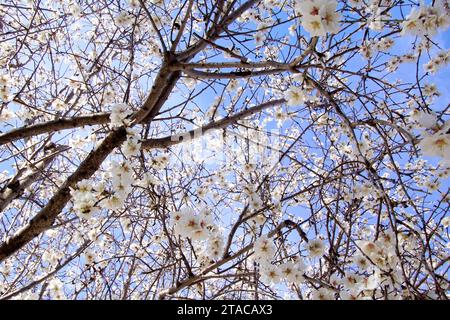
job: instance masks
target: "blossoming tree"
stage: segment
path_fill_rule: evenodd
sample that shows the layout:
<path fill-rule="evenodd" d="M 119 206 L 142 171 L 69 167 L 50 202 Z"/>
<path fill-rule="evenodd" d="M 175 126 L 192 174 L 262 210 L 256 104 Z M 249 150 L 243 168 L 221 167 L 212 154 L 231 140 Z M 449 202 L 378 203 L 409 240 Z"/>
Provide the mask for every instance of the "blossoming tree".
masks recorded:
<path fill-rule="evenodd" d="M 450 1 L 346 0 L 219 0 L 17 1 L 7 0 L 0 2 L 0 298 L 5 299 L 321 299 L 449 299 L 449 197 L 450 143 L 447 93 L 439 94 L 438 86 L 449 89 L 445 67 L 449 60 L 442 35 L 450 24 Z"/>

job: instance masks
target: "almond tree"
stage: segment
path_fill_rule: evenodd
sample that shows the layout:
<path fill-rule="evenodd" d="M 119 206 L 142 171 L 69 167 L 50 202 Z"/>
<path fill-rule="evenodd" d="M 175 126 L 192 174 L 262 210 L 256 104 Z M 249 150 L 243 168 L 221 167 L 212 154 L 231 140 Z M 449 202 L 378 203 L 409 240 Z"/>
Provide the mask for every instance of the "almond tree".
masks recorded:
<path fill-rule="evenodd" d="M 93 1 L 16 1 L 4 0 L 0 5 L 0 157 L 0 298 L 5 299 L 409 299 L 448 299 L 449 240 L 448 187 L 450 144 L 447 93 L 440 94 L 437 86 L 447 85 L 449 56 L 442 37 L 450 23 L 449 1 L 343 0 L 271 0 L 165 1 L 161 0 Z"/>

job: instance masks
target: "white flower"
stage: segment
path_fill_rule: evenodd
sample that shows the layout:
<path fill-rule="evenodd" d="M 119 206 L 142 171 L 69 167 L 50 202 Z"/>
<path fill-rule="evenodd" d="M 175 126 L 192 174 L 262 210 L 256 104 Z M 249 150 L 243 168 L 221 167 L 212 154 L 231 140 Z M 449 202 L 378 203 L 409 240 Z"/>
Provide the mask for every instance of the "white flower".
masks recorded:
<path fill-rule="evenodd" d="M 152 159 L 152 166 L 156 169 L 161 169 L 165 168 L 168 164 L 169 161 L 169 157 L 167 155 L 163 154 L 164 155 L 157 156 Z"/>
<path fill-rule="evenodd" d="M 450 135 L 445 133 L 442 129 L 441 131 L 431 135 L 424 133 L 425 135 L 423 139 L 418 144 L 421 149 L 423 154 L 427 156 L 434 157 L 434 156 L 441 157 L 445 160 L 448 160 L 450 157 Z"/>
<path fill-rule="evenodd" d="M 337 33 L 339 30 L 339 23 L 340 16 L 336 11 L 336 7 L 337 3 L 334 1 L 326 1 L 321 7 L 319 13 L 322 19 L 322 21 L 324 28 L 328 33 L 333 34 Z"/>
<path fill-rule="evenodd" d="M 246 173 L 250 173 L 255 171 L 256 165 L 255 163 L 245 163 L 243 167 L 244 172 Z"/>
<path fill-rule="evenodd" d="M 258 214 L 249 219 L 248 222 L 254 224 L 256 226 L 262 226 L 266 221 L 266 216 L 265 218 L 264 214 L 260 213 L 261 214 Z"/>
<path fill-rule="evenodd" d="M 349 290 L 347 291 L 342 291 L 339 293 L 342 300 L 359 300 L 359 291 Z"/>
<path fill-rule="evenodd" d="M 126 104 L 122 103 L 117 103 L 119 104 L 114 104 L 111 108 L 110 120 L 113 127 L 118 127 L 123 125 L 127 125 L 130 123 L 129 122 L 126 118 L 133 113 L 132 112 L 131 107 Z"/>
<path fill-rule="evenodd" d="M 434 84 L 424 84 L 422 90 L 423 94 L 430 97 L 435 96 L 439 96 L 440 94 L 440 92 L 438 90 L 436 85 Z"/>
<path fill-rule="evenodd" d="M 54 279 L 52 279 L 48 284 L 47 289 L 52 299 L 60 300 L 66 298 L 63 289 L 64 285 L 61 280 L 60 280 L 56 278 Z"/>
<path fill-rule="evenodd" d="M 316 290 L 314 290 L 312 291 L 311 296 L 311 300 L 334 300 L 334 292 L 326 288 L 320 288 Z"/>
<path fill-rule="evenodd" d="M 375 273 L 374 274 L 368 277 L 364 277 L 362 280 L 362 286 L 364 290 L 374 290 L 379 286 L 380 282 L 380 278 L 379 274 Z"/>
<path fill-rule="evenodd" d="M 171 222 L 174 226 L 174 230 L 176 234 L 182 237 L 186 237 L 190 238 L 195 241 L 204 240 L 208 238 L 210 234 L 210 230 L 213 224 L 210 215 L 202 211 L 196 215 L 191 208 L 186 208 L 178 212 L 173 212 L 171 215 Z"/>
<path fill-rule="evenodd" d="M 437 56 L 432 59 L 427 63 L 424 66 L 425 71 L 429 72 L 433 74 L 437 72 L 438 70 L 447 65 L 450 61 L 450 50 L 446 50 L 448 51 L 442 51 L 437 54 Z"/>
<path fill-rule="evenodd" d="M 82 256 L 86 265 L 92 265 L 95 261 L 95 257 L 94 253 L 90 249 L 86 249 L 83 254 Z"/>
<path fill-rule="evenodd" d="M 360 8 L 364 5 L 364 1 L 362 0 L 349 0 L 349 3 L 355 8 Z"/>
<path fill-rule="evenodd" d="M 301 2 L 296 5 L 296 9 L 302 16 L 302 26 L 309 32 L 311 36 L 325 36 L 328 32 L 332 34 L 339 32 L 339 26 L 338 22 L 341 16 L 336 11 L 337 2 L 333 0 L 306 0 Z"/>
<path fill-rule="evenodd" d="M 271 264 L 263 264 L 261 267 L 261 279 L 264 283 L 271 284 L 271 283 L 276 284 L 280 282 L 281 280 L 282 275 L 280 271 L 279 267 Z"/>
<path fill-rule="evenodd" d="M 0 86 L 7 86 L 10 80 L 10 76 L 7 74 L 1 74 L 0 77 Z"/>
<path fill-rule="evenodd" d="M 319 16 L 320 9 L 322 5 L 327 1 L 325 0 L 303 0 L 301 1 L 297 1 L 295 5 L 296 5 L 296 10 L 303 16 Z"/>
<path fill-rule="evenodd" d="M 325 245 L 323 241 L 319 239 L 313 239 L 315 240 L 310 240 L 306 245 L 307 250 L 309 251 L 309 255 L 312 257 L 320 257 L 324 254 L 326 249 Z"/>
<path fill-rule="evenodd" d="M 197 79 L 188 77 L 184 77 L 186 78 L 183 78 L 184 83 L 187 87 L 187 88 L 191 90 L 194 89 L 198 82 Z"/>
<path fill-rule="evenodd" d="M 133 225 L 132 220 L 128 217 L 121 217 L 120 219 L 120 223 L 123 229 L 126 233 L 130 233 L 133 229 Z"/>
<path fill-rule="evenodd" d="M 259 31 L 254 35 L 255 43 L 256 47 L 259 47 L 263 45 L 265 40 L 266 40 L 266 36 L 264 32 L 263 31 Z"/>
<path fill-rule="evenodd" d="M 86 202 L 77 202 L 77 205 L 74 205 L 74 210 L 77 215 L 81 218 L 87 220 L 91 218 L 98 211 L 97 207 L 93 205 L 93 203 L 84 201 Z"/>
<path fill-rule="evenodd" d="M 14 112 L 13 112 L 6 107 L 2 107 L 4 108 L 0 111 L 0 122 L 7 121 L 8 121 L 14 118 L 15 116 Z"/>
<path fill-rule="evenodd" d="M 349 290 L 356 288 L 359 284 L 361 280 L 361 278 L 359 275 L 349 272 L 351 273 L 347 273 L 343 279 L 343 284 L 346 289 L 351 289 Z"/>
<path fill-rule="evenodd" d="M 133 15 L 132 15 L 125 11 L 121 11 L 115 18 L 115 22 L 118 26 L 122 27 L 126 27 L 132 24 L 134 19 Z"/>
<path fill-rule="evenodd" d="M 410 114 L 411 119 L 417 123 L 420 127 L 425 128 L 431 128 L 435 127 L 437 122 L 437 118 L 436 114 L 432 113 L 428 113 L 417 109 L 413 109 Z"/>
<path fill-rule="evenodd" d="M 122 145 L 121 149 L 124 155 L 128 158 L 134 156 L 138 156 L 140 153 L 141 147 L 141 143 L 138 139 L 131 137 L 132 138 L 129 137 Z"/>
<path fill-rule="evenodd" d="M 140 4 L 139 0 L 128 0 L 128 2 L 130 6 L 130 7 L 135 8 L 139 8 L 140 6 Z M 154 2 L 153 0 L 152 2 Z"/>
<path fill-rule="evenodd" d="M 249 201 L 249 206 L 252 208 L 250 209 L 258 210 L 262 208 L 263 206 L 263 202 L 259 195 L 255 193 L 251 195 Z"/>
<path fill-rule="evenodd" d="M 214 236 L 209 238 L 208 240 L 207 247 L 206 251 L 209 258 L 215 260 L 219 258 L 223 253 L 224 242 L 223 238 L 220 234 L 216 233 Z"/>
<path fill-rule="evenodd" d="M 81 15 L 81 7 L 79 5 L 75 4 L 71 4 L 70 7 L 70 13 L 75 17 L 79 18 Z"/>
<path fill-rule="evenodd" d="M 356 255 L 352 260 L 358 267 L 359 268 L 364 271 L 365 270 L 366 270 L 369 268 L 370 264 L 369 260 L 364 256 L 362 255 Z"/>
<path fill-rule="evenodd" d="M 308 33 L 309 32 L 312 37 L 317 36 L 322 36 L 326 35 L 327 32 L 320 16 L 315 16 L 309 15 L 311 16 L 306 16 L 303 18 L 302 25 L 305 29 Z"/>
<path fill-rule="evenodd" d="M 377 254 L 380 250 L 380 249 L 374 242 L 368 241 L 357 241 L 356 243 L 363 253 L 370 257 Z"/>
<path fill-rule="evenodd" d="M 395 233 L 391 230 L 387 230 L 382 233 L 381 233 L 379 241 L 384 245 L 390 247 L 391 247 L 395 246 L 396 242 L 396 237 Z"/>
<path fill-rule="evenodd" d="M 57 98 L 52 104 L 52 107 L 57 111 L 65 111 L 67 107 L 67 106 L 62 100 Z"/>
<path fill-rule="evenodd" d="M 274 245 L 272 240 L 270 239 L 265 235 L 263 235 L 255 241 L 254 247 L 255 257 L 264 261 L 272 259 L 273 255 L 274 255 L 276 250 L 275 245 Z"/>
<path fill-rule="evenodd" d="M 96 195 L 91 186 L 93 184 L 88 180 L 83 180 L 78 183 L 76 189 L 71 189 L 71 195 L 74 203 L 73 210 L 80 218 L 85 219 L 89 219 L 100 209 L 96 205 L 97 199 Z"/>
<path fill-rule="evenodd" d="M 448 27 L 449 23 L 449 13 L 448 8 L 444 6 L 444 2 L 438 1 L 436 6 L 425 6 L 423 5 L 418 8 L 413 8 L 410 13 L 402 24 L 402 35 L 407 34 L 421 36 L 427 35 L 430 36 L 434 35 L 439 29 L 444 29 Z"/>
<path fill-rule="evenodd" d="M 332 275 L 331 275 L 329 283 L 330 283 L 330 285 L 336 288 L 337 288 L 341 285 L 342 279 L 338 277 L 339 276 L 335 273 Z"/>
<path fill-rule="evenodd" d="M 446 216 L 448 217 L 443 218 L 441 222 L 443 226 L 447 228 L 448 227 L 450 226 L 450 216 Z"/>
<path fill-rule="evenodd" d="M 286 118 L 286 114 L 281 108 L 277 108 L 274 113 L 274 117 L 277 121 L 281 122 L 285 120 Z"/>
<path fill-rule="evenodd" d="M 240 85 L 238 80 L 236 79 L 231 79 L 228 84 L 227 88 L 225 89 L 229 92 L 234 93 L 239 89 Z M 213 111 L 216 108 L 212 108 Z"/>
<path fill-rule="evenodd" d="M 297 283 L 303 280 L 303 270 L 301 270 L 300 265 L 296 264 L 292 262 L 287 262 L 279 266 L 279 271 L 280 269 L 281 274 L 286 281 L 292 283 Z"/>
<path fill-rule="evenodd" d="M 114 194 L 102 201 L 102 204 L 105 209 L 108 209 L 113 211 L 118 210 L 124 205 L 124 199 Z"/>
<path fill-rule="evenodd" d="M 161 181 L 156 179 L 153 175 L 147 172 L 148 173 L 144 173 L 142 179 L 140 179 L 138 183 L 140 187 L 146 188 L 152 186 L 156 186 L 161 184 Z"/>
<path fill-rule="evenodd" d="M 394 45 L 394 41 L 392 38 L 386 37 L 384 38 L 382 38 L 375 43 L 375 46 L 377 50 L 382 51 L 386 51 Z"/>
<path fill-rule="evenodd" d="M 300 105 L 304 103 L 306 99 L 306 96 L 304 90 L 299 87 L 291 86 L 285 93 L 285 98 L 287 102 L 287 105 L 292 106 L 296 106 Z"/>

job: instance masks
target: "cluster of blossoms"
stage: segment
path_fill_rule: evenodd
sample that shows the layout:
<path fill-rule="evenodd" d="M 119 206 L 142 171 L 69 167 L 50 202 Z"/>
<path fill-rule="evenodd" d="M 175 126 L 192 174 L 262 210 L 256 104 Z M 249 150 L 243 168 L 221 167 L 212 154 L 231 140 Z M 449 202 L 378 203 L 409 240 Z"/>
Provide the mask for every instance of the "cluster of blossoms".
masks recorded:
<path fill-rule="evenodd" d="M 394 44 L 394 40 L 393 39 L 388 37 L 385 37 L 375 41 L 373 43 L 376 50 L 384 52 L 389 50 Z"/>
<path fill-rule="evenodd" d="M 407 55 L 397 56 L 396 56 L 390 59 L 386 64 L 386 70 L 390 72 L 393 72 L 397 70 L 400 65 L 400 64 L 408 62 L 413 62 L 416 60 L 416 56 L 413 54 L 405 54 Z"/>
<path fill-rule="evenodd" d="M 390 288 L 389 292 L 392 298 L 398 297 L 394 292 L 401 292 L 402 275 L 398 262 L 398 258 L 395 252 L 396 239 L 394 233 L 388 231 L 380 234 L 379 240 L 373 241 L 356 241 L 360 251 L 352 258 L 352 262 L 357 268 L 357 272 L 348 270 L 341 279 L 337 275 L 333 275 L 330 282 L 334 287 L 339 289 L 341 299 L 345 300 L 370 299 L 378 287 Z"/>
<path fill-rule="evenodd" d="M 98 203 L 101 195 L 105 190 L 103 184 L 99 184 L 97 190 L 93 190 L 92 183 L 87 180 L 78 183 L 77 188 L 71 190 L 71 194 L 74 201 L 74 205 L 73 209 L 77 215 L 84 219 L 89 219 L 94 213 L 100 209 L 99 205 L 105 209 L 114 210 L 120 209 L 124 204 L 128 196 L 132 190 L 132 184 L 135 180 L 133 171 L 129 159 L 119 163 L 113 160 L 109 169 L 109 177 L 112 184 L 112 189 L 109 196 Z M 141 145 L 137 132 L 131 128 L 127 128 L 127 138 L 121 149 L 124 156 L 128 159 L 139 154 Z M 131 112 L 125 104 L 117 104 L 112 107 L 111 118 L 111 124 L 115 126 L 127 125 L 126 118 Z"/>
<path fill-rule="evenodd" d="M 47 263 L 50 264 L 48 265 L 53 267 L 57 265 L 60 260 L 64 257 L 64 252 L 57 250 L 46 250 L 42 256 L 42 261 L 45 263 Z M 48 234 L 50 238 L 55 238 L 56 235 L 52 235 L 51 233 L 47 232 L 47 236 Z"/>
<path fill-rule="evenodd" d="M 83 180 L 77 183 L 77 188 L 71 190 L 71 196 L 73 200 L 73 210 L 80 218 L 85 219 L 89 219 L 100 209 L 98 206 L 99 193 L 104 190 L 95 190 L 93 186 L 92 181 L 88 180 Z"/>
<path fill-rule="evenodd" d="M 394 44 L 394 40 L 391 38 L 387 37 L 376 40 L 377 39 L 374 39 L 369 41 L 365 41 L 361 47 L 360 50 L 360 54 L 366 59 L 370 59 L 373 55 L 375 50 L 381 52 L 387 52 Z"/>
<path fill-rule="evenodd" d="M 263 235 L 256 240 L 254 244 L 254 255 L 256 260 L 265 262 L 267 261 L 271 261 L 276 251 L 276 248 L 273 242 L 270 238 L 265 235 Z"/>
<path fill-rule="evenodd" d="M 302 15 L 302 26 L 309 32 L 311 36 L 325 36 L 327 33 L 334 34 L 339 31 L 339 22 L 340 16 L 337 11 L 336 13 L 337 1 L 323 0 L 304 0 L 296 3 L 296 11 Z"/>
<path fill-rule="evenodd" d="M 395 251 L 396 239 L 396 235 L 390 231 L 386 231 L 381 234 L 380 238 L 375 241 L 357 241 L 357 244 L 361 251 L 362 255 L 356 255 L 353 260 L 357 264 L 360 269 L 365 270 L 369 267 L 369 262 L 366 257 L 379 269 L 385 271 L 394 270 L 398 263 L 398 258 Z"/>
<path fill-rule="evenodd" d="M 243 193 L 248 197 L 248 201 L 249 209 L 252 210 L 258 210 L 262 208 L 264 204 L 263 201 L 257 191 L 253 186 L 245 186 L 243 189 Z M 247 163 L 248 167 L 253 167 L 253 165 L 252 164 L 248 164 Z"/>
<path fill-rule="evenodd" d="M 132 9 L 135 9 L 140 7 L 140 3 L 139 0 L 128 0 L 128 3 Z M 157 1 L 152 1 L 150 2 L 154 3 Z"/>
<path fill-rule="evenodd" d="M 424 66 L 425 71 L 432 73 L 430 74 L 435 74 L 438 70 L 446 66 L 450 61 L 450 50 L 446 50 L 448 51 L 442 51 L 437 54 L 436 57 L 433 58 L 427 63 Z"/>
<path fill-rule="evenodd" d="M 309 255 L 311 258 L 318 257 L 322 257 L 326 250 L 326 247 L 323 241 L 319 239 L 313 239 L 315 240 L 310 240 L 306 245 L 306 247 L 309 253 Z"/>
<path fill-rule="evenodd" d="M 51 298 L 55 300 L 62 300 L 66 299 L 66 297 L 63 289 L 64 285 L 60 279 L 55 278 L 48 282 L 47 291 Z"/>
<path fill-rule="evenodd" d="M 263 31 L 259 31 L 254 34 L 254 38 L 256 47 L 261 47 L 266 39 L 266 35 Z"/>
<path fill-rule="evenodd" d="M 69 11 L 75 18 L 80 18 L 82 13 L 82 9 L 78 4 L 74 3 L 73 2 L 70 6 Z"/>
<path fill-rule="evenodd" d="M 189 238 L 194 241 L 202 243 L 198 258 L 202 262 L 207 262 L 219 259 L 223 254 L 224 244 L 223 231 L 214 224 L 213 219 L 211 215 L 206 208 L 199 210 L 197 214 L 189 206 L 176 211 L 172 212 L 170 216 L 170 225 L 173 226 L 175 234 L 176 235 L 182 238 Z"/>
<path fill-rule="evenodd" d="M 423 137 L 419 143 L 419 147 L 420 147 L 424 155 L 431 156 L 431 157 L 435 156 L 443 158 L 444 162 L 450 161 L 450 135 L 447 131 L 450 129 L 450 125 L 448 124 L 442 127 L 443 128 L 431 133 L 424 131 L 422 135 Z"/>
<path fill-rule="evenodd" d="M 5 106 L 1 111 L 0 116 L 0 122 L 7 121 L 8 121 L 12 119 L 16 116 L 14 112 L 9 109 Z"/>
<path fill-rule="evenodd" d="M 139 155 L 141 147 L 141 141 L 140 141 L 138 133 L 134 130 L 130 128 L 127 128 L 127 139 L 124 143 L 121 148 L 123 154 L 128 158 Z"/>
<path fill-rule="evenodd" d="M 130 161 L 123 161 L 120 163 L 113 161 L 112 160 L 109 172 L 110 180 L 112 184 L 112 191 L 110 196 L 102 201 L 102 205 L 107 209 L 112 210 L 118 210 L 124 205 L 125 201 L 132 189 L 132 184 L 135 180 L 133 171 L 129 162 Z"/>
<path fill-rule="evenodd" d="M 429 129 L 436 127 L 437 123 L 437 117 L 435 113 L 431 113 L 419 110 L 420 109 L 415 109 L 415 108 L 411 110 L 410 115 L 409 113 L 410 118 L 416 127 L 420 128 L 424 128 Z"/>
<path fill-rule="evenodd" d="M 261 279 L 264 283 L 271 284 L 275 284 L 279 283 L 284 280 L 288 283 L 293 283 L 297 284 L 304 281 L 305 267 L 301 262 L 295 262 L 288 261 L 278 265 L 267 263 L 260 264 Z"/>
<path fill-rule="evenodd" d="M 356 241 L 359 251 L 352 258 L 350 263 L 357 267 L 355 272 L 353 268 L 346 270 L 344 274 L 335 273 L 331 275 L 329 282 L 331 287 L 322 287 L 317 290 L 312 290 L 310 294 L 310 298 L 316 300 L 328 300 L 335 299 L 335 293 L 338 292 L 341 300 L 372 299 L 372 295 L 381 295 L 377 290 L 380 286 L 388 290 L 389 298 L 399 298 L 398 293 L 402 292 L 401 284 L 403 278 L 395 248 L 396 244 L 396 237 L 394 233 L 389 231 L 381 232 L 379 238 L 375 241 L 366 241 L 364 240 Z M 407 242 L 399 235 L 399 244 L 403 244 Z"/>
<path fill-rule="evenodd" d="M 225 89 L 229 92 L 234 93 L 238 91 L 241 87 L 240 83 L 238 79 L 231 79 L 228 84 L 227 88 Z"/>
<path fill-rule="evenodd" d="M 121 11 L 115 18 L 115 20 L 114 20 L 117 25 L 118 26 L 122 27 L 126 27 L 130 26 L 133 22 L 134 20 L 134 16 L 131 14 L 125 11 Z"/>
<path fill-rule="evenodd" d="M 305 90 L 300 87 L 296 86 L 290 86 L 286 91 L 284 96 L 287 102 L 288 107 L 289 106 L 297 106 L 302 104 L 306 101 L 307 97 L 305 91 Z"/>
<path fill-rule="evenodd" d="M 435 1 L 434 6 L 427 6 L 423 5 L 418 8 L 413 9 L 402 24 L 402 34 L 407 35 L 425 36 L 426 35 L 431 36 L 437 33 L 438 29 L 444 29 L 448 28 L 450 21 L 449 17 L 450 15 L 449 8 L 446 4 L 447 0 Z"/>
<path fill-rule="evenodd" d="M 366 200 L 370 198 L 374 198 L 377 199 L 381 197 L 381 193 L 373 184 L 369 182 L 366 182 L 361 184 L 357 184 L 351 189 L 349 193 L 345 193 L 343 198 L 349 201 L 350 201 L 354 199 L 364 199 Z"/>
<path fill-rule="evenodd" d="M 115 104 L 111 107 L 110 122 L 113 127 L 119 127 L 125 125 L 125 126 L 129 124 L 127 117 L 132 114 L 132 110 L 131 109 L 127 104 L 122 103 L 118 103 L 116 104 Z"/>
<path fill-rule="evenodd" d="M 423 94 L 428 97 L 431 98 L 435 97 L 440 96 L 440 93 L 436 85 L 432 83 L 427 83 L 423 85 L 422 90 Z"/>
<path fill-rule="evenodd" d="M 201 210 L 196 214 L 193 209 L 187 207 L 178 211 L 172 212 L 170 216 L 171 225 L 174 227 L 175 234 L 181 237 L 189 238 L 193 240 L 205 240 L 210 236 L 210 232 L 214 225 L 213 221 L 211 216 L 206 209 Z"/>
<path fill-rule="evenodd" d="M 9 85 L 8 86 L 9 80 L 9 76 L 5 74 L 1 75 L 0 76 L 0 100 L 7 101 L 9 98 L 10 94 Z"/>
<path fill-rule="evenodd" d="M 151 158 L 152 167 L 156 169 L 162 169 L 166 167 L 168 165 L 169 161 L 170 160 L 168 155 L 167 154 L 163 154 L 161 155 L 155 156 Z"/>
<path fill-rule="evenodd" d="M 57 99 L 56 98 L 52 104 L 52 107 L 57 111 L 61 111 L 59 112 L 65 111 L 67 107 L 66 103 L 63 103 L 65 102 L 58 98 Z"/>
<path fill-rule="evenodd" d="M 363 9 L 367 13 L 371 13 L 367 20 L 367 27 L 373 30 L 378 31 L 382 31 L 385 25 L 385 21 L 389 20 L 391 15 L 389 11 L 385 10 L 386 6 L 387 7 L 393 4 L 391 0 L 383 0 L 379 1 L 370 1 L 368 7 Z M 358 1 L 361 5 L 365 5 L 363 1 Z"/>
<path fill-rule="evenodd" d="M 234 23 L 225 12 L 233 13 L 241 4 L 230 0 L 216 16 L 224 15 L 228 31 L 216 39 L 204 31 L 215 28 L 213 21 L 203 21 L 217 7 L 198 1 L 182 7 L 179 2 L 147 1 L 158 30 L 148 30 L 149 20 L 139 1 L 128 0 L 105 6 L 94 3 L 84 8 L 83 1 L 64 10 L 79 18 L 81 28 L 75 33 L 72 25 L 46 19 L 35 7 L 19 9 L 26 17 L 35 10 L 40 21 L 30 23 L 27 45 L 15 52 L 24 25 L 6 15 L 2 24 L 13 44 L 10 50 L 0 43 L 0 65 L 7 65 L 12 78 L 0 76 L 0 99 L 19 91 L 11 83 L 18 84 L 33 71 L 32 65 L 42 55 L 44 63 L 34 69 L 36 76 L 28 81 L 12 107 L 21 126 L 111 110 L 110 125 L 90 124 L 93 133 L 82 139 L 75 130 L 87 131 L 78 127 L 54 136 L 52 131 L 2 146 L 2 157 L 7 161 L 20 155 L 20 164 L 52 138 L 71 147 L 44 169 L 31 188 L 39 187 L 38 192 L 29 192 L 28 187 L 3 213 L 2 232 L 6 240 L 50 199 L 66 176 L 58 172 L 67 172 L 79 165 L 82 171 L 88 161 L 82 163 L 91 143 L 117 129 L 127 131 L 126 141 L 114 145 L 113 155 L 101 154 L 109 163 L 96 163 L 95 179 L 81 181 L 71 191 L 74 212 L 85 221 L 101 210 L 101 219 L 94 218 L 87 223 L 76 218 L 57 225 L 27 246 L 25 250 L 0 264 L 0 297 L 26 290 L 29 297 L 45 290 L 51 298 L 155 298 L 161 292 L 172 292 L 170 298 L 280 298 L 286 290 L 286 298 L 326 299 L 389 299 L 399 296 L 403 289 L 419 297 L 435 290 L 442 299 L 449 290 L 445 279 L 450 221 L 445 206 L 449 196 L 438 187 L 446 182 L 437 179 L 449 176 L 450 163 L 435 168 L 425 160 L 416 160 L 416 142 L 423 154 L 450 159 L 449 123 L 445 111 L 429 112 L 429 102 L 439 94 L 435 85 L 423 85 L 421 73 L 417 81 L 396 80 L 394 72 L 404 62 L 423 60 L 430 53 L 433 58 L 423 67 L 430 74 L 448 64 L 448 51 L 434 51 L 439 44 L 428 39 L 434 31 L 448 24 L 443 0 L 414 10 L 403 24 L 403 33 L 426 36 L 414 40 L 412 54 L 391 51 L 400 32 L 402 10 L 414 4 L 386 0 L 280 0 L 255 1 Z M 199 160 L 201 157 L 183 158 L 182 148 L 200 151 L 186 139 L 167 148 L 155 143 L 150 152 L 143 152 L 140 131 L 158 142 L 161 136 L 183 134 L 193 123 L 195 126 L 225 118 L 216 136 L 231 137 L 229 145 L 222 144 L 214 134 L 206 138 L 213 163 Z M 161 49 L 158 31 L 164 36 L 179 26 L 184 15 L 189 19 L 174 50 L 187 58 L 179 76 L 170 68 L 169 81 L 160 83 L 156 74 L 166 62 Z M 119 93 L 126 92 L 136 109 L 143 105 L 142 98 L 160 88 L 167 94 L 156 119 L 133 128 L 131 117 L 134 109 L 122 101 Z M 273 162 L 253 146 L 253 141 L 268 147 L 275 158 Z M 5 170 L 0 180 L 3 191 L 10 185 L 13 170 Z M 196 79 L 187 72 L 204 61 L 206 71 Z M 284 97 L 286 105 L 269 106 L 266 110 L 256 106 Z M 191 274 L 203 274 L 199 270 L 212 270 L 201 282 L 192 282 Z M 403 105 L 411 98 L 413 111 L 405 118 Z M 8 117 L 7 103 L 1 106 L 0 121 Z M 420 130 L 420 139 L 415 133 L 407 136 L 403 128 L 405 120 L 408 130 Z M 284 229 L 286 218 L 297 223 L 297 228 Z M 184 206 L 166 219 L 166 209 Z M 257 48 L 245 46 L 253 34 Z M 277 120 L 277 134 L 267 132 Z M 69 63 L 80 76 L 71 78 Z M 222 64 L 220 52 L 233 63 Z M 204 101 L 215 100 L 206 113 Z M 60 91 L 69 78 L 69 91 Z M 44 286 L 41 285 L 52 276 L 59 277 Z M 391 222 L 395 231 L 383 231 Z M 214 262 L 214 268 L 203 268 L 204 264 Z M 292 21 L 289 37 L 285 24 Z M 195 53 L 198 39 L 203 49 Z M 79 53 L 77 43 L 87 44 Z M 195 209 L 201 202 L 209 209 Z M 47 53 L 59 48 L 52 58 Z M 179 263 L 180 253 L 187 263 Z M 237 113 L 245 109 L 245 118 Z M 225 160 L 217 158 L 223 151 Z"/>
<path fill-rule="evenodd" d="M 270 283 L 277 284 L 283 280 L 289 283 L 299 283 L 304 280 L 304 276 L 306 268 L 302 262 L 297 262 L 287 261 L 278 265 L 273 264 L 272 260 L 276 251 L 276 248 L 273 242 L 267 235 L 263 235 L 256 240 L 253 247 L 255 260 L 259 263 L 260 267 L 261 280 L 265 283 L 270 284 Z"/>
<path fill-rule="evenodd" d="M 448 132 L 450 128 L 450 122 L 448 121 L 442 125 L 439 125 L 437 115 L 433 113 L 423 111 L 413 108 L 409 115 L 409 118 L 415 129 L 420 129 L 422 138 L 418 144 L 424 155 L 432 157 L 440 157 L 447 163 L 450 159 L 450 135 Z M 433 95 L 435 93 L 433 89 L 427 88 L 427 94 Z"/>
<path fill-rule="evenodd" d="M 222 256 L 223 252 L 224 244 L 224 240 L 222 235 L 218 230 L 214 228 L 215 229 L 211 229 L 211 235 L 207 240 L 207 244 L 204 252 L 204 256 L 208 258 L 210 260 L 216 260 L 220 258 Z"/>

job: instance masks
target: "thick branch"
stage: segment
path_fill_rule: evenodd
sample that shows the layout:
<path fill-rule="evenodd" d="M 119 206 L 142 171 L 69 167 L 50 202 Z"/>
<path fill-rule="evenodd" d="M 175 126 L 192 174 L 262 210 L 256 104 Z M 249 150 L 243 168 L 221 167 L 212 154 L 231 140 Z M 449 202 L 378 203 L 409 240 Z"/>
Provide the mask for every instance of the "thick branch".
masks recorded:
<path fill-rule="evenodd" d="M 96 114 L 67 118 L 58 119 L 32 125 L 21 127 L 2 134 L 0 136 L 0 145 L 8 143 L 18 139 L 21 139 L 50 132 L 67 129 L 85 126 L 104 124 L 108 123 L 110 120 L 110 113 L 98 113 Z"/>
<path fill-rule="evenodd" d="M 63 151 L 69 148 L 60 146 L 56 151 L 52 153 L 47 155 L 30 166 L 35 168 L 26 176 L 21 179 L 12 179 L 12 181 L 5 186 L 5 190 L 0 193 L 0 213 L 15 199 L 21 196 L 28 187 L 40 177 L 43 171 L 51 162 L 55 157 Z"/>
<path fill-rule="evenodd" d="M 141 145 L 142 149 L 159 148 L 169 147 L 170 146 L 201 137 L 204 132 L 210 130 L 215 130 L 224 128 L 233 123 L 239 120 L 254 114 L 270 107 L 276 106 L 285 103 L 285 99 L 279 99 L 277 100 L 269 101 L 265 103 L 243 110 L 231 116 L 226 117 L 217 121 L 213 121 L 197 129 L 191 130 L 187 132 L 165 137 L 160 138 L 150 139 L 143 141 Z"/>
<path fill-rule="evenodd" d="M 103 141 L 98 148 L 91 152 L 74 173 L 70 175 L 60 188 L 48 202 L 46 206 L 34 217 L 30 221 L 24 228 L 0 245 L 0 261 L 3 261 L 25 245 L 34 238 L 51 227 L 57 216 L 63 209 L 70 199 L 70 188 L 75 186 L 79 181 L 91 177 L 108 155 L 112 152 L 114 148 L 121 144 L 126 139 L 126 131 L 123 126 L 117 130 L 109 134 Z"/>

